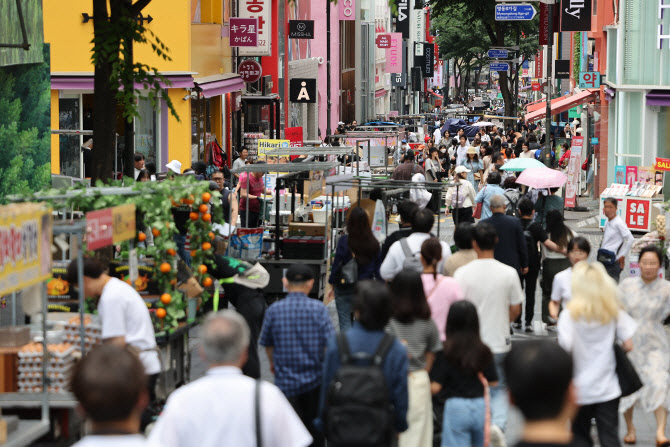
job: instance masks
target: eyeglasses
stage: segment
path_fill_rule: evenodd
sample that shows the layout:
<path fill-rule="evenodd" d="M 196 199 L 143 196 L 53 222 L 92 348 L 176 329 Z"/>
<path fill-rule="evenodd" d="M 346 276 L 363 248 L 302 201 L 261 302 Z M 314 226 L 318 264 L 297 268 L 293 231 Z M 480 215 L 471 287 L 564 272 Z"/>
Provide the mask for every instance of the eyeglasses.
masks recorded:
<path fill-rule="evenodd" d="M 217 178 L 212 178 L 213 181 L 218 182 L 223 182 L 224 180 L 224 178 L 222 177 L 215 177 Z"/>

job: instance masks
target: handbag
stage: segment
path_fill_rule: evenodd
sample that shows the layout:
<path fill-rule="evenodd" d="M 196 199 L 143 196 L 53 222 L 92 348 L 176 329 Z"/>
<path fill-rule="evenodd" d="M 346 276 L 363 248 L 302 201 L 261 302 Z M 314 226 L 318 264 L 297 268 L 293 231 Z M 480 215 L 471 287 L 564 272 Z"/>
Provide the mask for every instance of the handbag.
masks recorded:
<path fill-rule="evenodd" d="M 476 203 L 475 208 L 473 212 L 473 217 L 477 219 L 480 219 L 481 217 L 483 205 L 483 200 L 482 202 Z M 483 191 L 485 191 L 486 187 L 485 187 Z"/>
<path fill-rule="evenodd" d="M 615 343 L 614 346 L 614 350 L 616 366 L 616 372 L 621 390 L 621 397 L 625 397 L 630 395 L 642 388 L 643 385 L 639 376 L 623 349 L 619 344 Z"/>
<path fill-rule="evenodd" d="M 601 263 L 605 266 L 613 265 L 616 261 L 616 253 L 606 249 L 600 248 L 597 252 L 597 261 Z"/>
<path fill-rule="evenodd" d="M 339 285 L 345 287 L 351 287 L 355 285 L 358 280 L 358 264 L 355 258 L 352 258 L 351 260 L 344 264 L 340 267 L 339 276 Z"/>

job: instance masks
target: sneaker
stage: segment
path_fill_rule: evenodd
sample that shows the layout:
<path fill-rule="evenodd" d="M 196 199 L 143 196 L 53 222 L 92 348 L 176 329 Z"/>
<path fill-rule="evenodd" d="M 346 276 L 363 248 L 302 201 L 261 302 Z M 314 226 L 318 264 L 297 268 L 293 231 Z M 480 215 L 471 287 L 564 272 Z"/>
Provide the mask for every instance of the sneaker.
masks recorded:
<path fill-rule="evenodd" d="M 492 424 L 490 427 L 490 447 L 507 447 L 503 431 L 497 426 Z"/>
<path fill-rule="evenodd" d="M 512 328 L 517 329 L 521 329 L 522 326 L 520 322 L 514 322 L 511 324 Z"/>
<path fill-rule="evenodd" d="M 532 326 L 533 325 L 527 324 L 525 327 L 525 332 L 529 333 L 534 332 L 534 330 Z"/>

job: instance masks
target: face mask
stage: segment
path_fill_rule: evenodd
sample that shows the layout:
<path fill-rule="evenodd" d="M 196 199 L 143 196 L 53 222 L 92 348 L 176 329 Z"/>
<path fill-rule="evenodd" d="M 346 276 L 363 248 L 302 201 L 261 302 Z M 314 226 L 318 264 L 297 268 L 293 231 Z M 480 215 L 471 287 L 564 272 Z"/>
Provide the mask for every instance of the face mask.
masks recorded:
<path fill-rule="evenodd" d="M 444 148 L 440 150 L 442 151 L 440 152 L 445 153 L 446 151 L 446 149 Z"/>

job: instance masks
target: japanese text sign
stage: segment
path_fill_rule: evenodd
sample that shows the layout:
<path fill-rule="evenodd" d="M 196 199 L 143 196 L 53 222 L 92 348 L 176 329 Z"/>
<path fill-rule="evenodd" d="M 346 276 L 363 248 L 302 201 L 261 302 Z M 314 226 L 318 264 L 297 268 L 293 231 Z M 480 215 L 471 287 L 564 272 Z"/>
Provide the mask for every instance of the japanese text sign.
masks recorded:
<path fill-rule="evenodd" d="M 230 47 L 256 47 L 258 44 L 258 18 L 230 18 Z"/>
<path fill-rule="evenodd" d="M 272 19 L 271 15 L 272 9 L 272 4 L 271 0 L 240 0 L 238 18 L 253 18 L 257 19 L 257 46 L 253 47 L 240 47 L 239 52 L 239 56 L 271 56 L 272 26 Z"/>
<path fill-rule="evenodd" d="M 600 83 L 601 77 L 599 72 L 580 72 L 579 83 L 579 88 L 600 88 Z"/>

